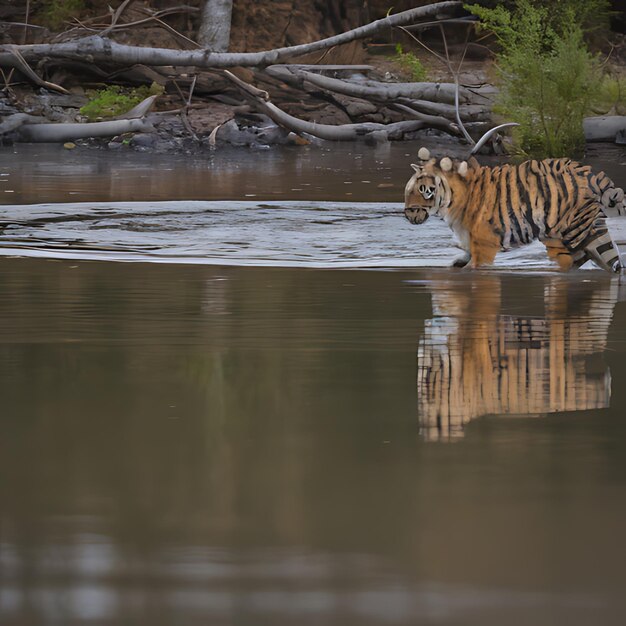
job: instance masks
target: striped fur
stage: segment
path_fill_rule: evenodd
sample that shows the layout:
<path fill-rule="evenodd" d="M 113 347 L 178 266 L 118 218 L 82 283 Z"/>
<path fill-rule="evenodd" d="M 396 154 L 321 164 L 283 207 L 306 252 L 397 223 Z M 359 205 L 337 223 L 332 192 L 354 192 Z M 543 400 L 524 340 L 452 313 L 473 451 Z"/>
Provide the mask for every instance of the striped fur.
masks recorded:
<path fill-rule="evenodd" d="M 530 160 L 518 165 L 505 165 L 492 168 L 481 166 L 474 160 L 470 163 L 454 161 L 446 157 L 439 161 L 430 158 L 427 150 L 422 149 L 419 154 L 422 163 L 412 166 L 415 172 L 405 188 L 405 216 L 414 224 L 422 223 L 431 215 L 441 216 L 453 230 L 466 254 L 454 264 L 458 266 L 469 264 L 473 267 L 492 263 L 498 251 L 526 244 L 538 238 L 546 246 L 549 257 L 564 270 L 579 266 L 590 259 L 604 270 L 616 273 L 622 271 L 619 255 L 606 226 L 606 212 L 623 210 L 623 193 L 604 173 L 594 174 L 589 167 L 567 159 Z"/>

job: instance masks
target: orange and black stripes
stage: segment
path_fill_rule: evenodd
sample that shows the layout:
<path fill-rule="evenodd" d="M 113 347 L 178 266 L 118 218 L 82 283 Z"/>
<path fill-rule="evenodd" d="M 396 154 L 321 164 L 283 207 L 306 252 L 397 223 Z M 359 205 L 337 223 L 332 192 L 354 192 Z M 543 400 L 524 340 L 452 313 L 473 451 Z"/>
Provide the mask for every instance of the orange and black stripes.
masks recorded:
<path fill-rule="evenodd" d="M 591 168 L 567 159 L 530 160 L 518 165 L 491 167 L 454 162 L 445 157 L 440 163 L 430 157 L 425 164 L 414 166 L 416 173 L 407 186 L 405 197 L 407 216 L 414 224 L 423 221 L 432 213 L 444 218 L 457 235 L 473 266 L 491 262 L 498 250 L 527 244 L 536 239 L 545 242 L 551 258 L 557 260 L 562 269 L 581 266 L 589 258 L 607 271 L 616 272 L 621 270 L 619 255 L 606 226 L 605 216 L 612 210 L 625 213 L 624 194 L 603 172 L 593 173 Z M 414 189 L 435 189 L 435 197 L 430 203 Z"/>

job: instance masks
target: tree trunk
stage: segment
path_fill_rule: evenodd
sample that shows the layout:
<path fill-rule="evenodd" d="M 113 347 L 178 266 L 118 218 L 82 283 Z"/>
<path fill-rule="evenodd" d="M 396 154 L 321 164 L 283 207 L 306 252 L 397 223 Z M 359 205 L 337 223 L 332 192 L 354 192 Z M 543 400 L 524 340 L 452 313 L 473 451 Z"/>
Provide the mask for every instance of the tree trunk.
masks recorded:
<path fill-rule="evenodd" d="M 227 52 L 229 47 L 232 9 L 233 0 L 205 0 L 201 17 L 201 21 L 198 33 L 198 41 L 202 47 L 214 52 Z"/>

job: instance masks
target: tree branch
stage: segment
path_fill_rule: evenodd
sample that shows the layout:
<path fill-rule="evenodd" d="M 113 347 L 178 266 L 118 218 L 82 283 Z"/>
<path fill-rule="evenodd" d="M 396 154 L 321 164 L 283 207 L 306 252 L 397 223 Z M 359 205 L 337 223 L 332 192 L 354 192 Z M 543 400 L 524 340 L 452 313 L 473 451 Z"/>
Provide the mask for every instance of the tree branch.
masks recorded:
<path fill-rule="evenodd" d="M 35 61 L 45 57 L 129 65 L 135 64 L 156 65 L 193 66 L 203 68 L 224 68 L 240 66 L 266 66 L 282 62 L 293 57 L 314 52 L 374 35 L 386 29 L 410 23 L 423 18 L 435 16 L 458 9 L 462 6 L 462 1 L 450 0 L 412 9 L 375 21 L 371 23 L 319 41 L 261 52 L 241 53 L 218 53 L 205 50 L 176 50 L 123 45 L 98 36 L 91 36 L 74 41 L 54 44 L 31 44 L 16 47 L 26 60 Z M 0 46 L 0 65 L 8 65 L 10 52 L 7 46 Z"/>
<path fill-rule="evenodd" d="M 224 71 L 225 75 L 233 82 L 248 101 L 258 110 L 266 115 L 276 123 L 293 132 L 300 134 L 305 133 L 323 139 L 333 141 L 351 141 L 372 136 L 376 133 L 383 133 L 386 138 L 395 138 L 400 137 L 405 133 L 431 126 L 422 119 L 398 122 L 390 124 L 368 123 L 336 125 L 321 124 L 302 120 L 288 114 L 270 102 L 268 93 L 244 82 L 229 71 Z"/>

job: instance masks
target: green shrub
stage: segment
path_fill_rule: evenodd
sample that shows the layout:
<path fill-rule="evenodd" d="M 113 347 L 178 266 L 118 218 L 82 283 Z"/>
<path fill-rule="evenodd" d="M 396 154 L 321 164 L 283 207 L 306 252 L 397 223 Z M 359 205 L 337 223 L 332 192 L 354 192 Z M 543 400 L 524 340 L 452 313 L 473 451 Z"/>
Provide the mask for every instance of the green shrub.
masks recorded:
<path fill-rule="evenodd" d="M 513 130 L 514 148 L 517 153 L 540 158 L 570 156 L 580 152 L 584 145 L 582 121 L 599 89 L 601 72 L 598 63 L 588 50 L 583 37 L 583 25 L 589 16 L 582 0 L 564 0 L 548 6 L 528 0 L 517 0 L 512 11 L 501 5 L 491 9 L 475 5 L 466 8 L 479 17 L 483 25 L 495 34 L 500 46 L 497 60 L 500 88 L 495 110 L 507 120 L 517 122 L 521 125 Z M 587 4 L 597 6 L 607 4 L 602 0 L 589 0 Z M 556 12 L 559 17 L 559 22 L 553 17 Z"/>
<path fill-rule="evenodd" d="M 37 21 L 54 31 L 61 29 L 65 23 L 73 17 L 77 16 L 80 12 L 84 10 L 85 6 L 84 0 L 47 0 L 44 4 L 42 8 L 37 14 Z"/>
<path fill-rule="evenodd" d="M 622 77 L 616 77 L 608 74 L 603 76 L 601 82 L 597 95 L 594 99 L 592 106 L 593 113 L 600 115 L 626 115 L 626 78 Z"/>
<path fill-rule="evenodd" d="M 125 113 L 149 96 L 159 92 L 158 87 L 153 85 L 152 87 L 143 86 L 136 88 L 128 89 L 115 85 L 111 85 L 102 90 L 94 91 L 88 91 L 87 94 L 90 98 L 90 101 L 80 109 L 80 113 L 92 121 L 109 118 L 116 117 Z"/>
<path fill-rule="evenodd" d="M 410 74 L 412 81 L 417 82 L 424 82 L 427 78 L 427 72 L 420 60 L 411 52 L 404 52 L 400 42 L 396 46 L 396 60 L 402 67 L 406 71 Z"/>

